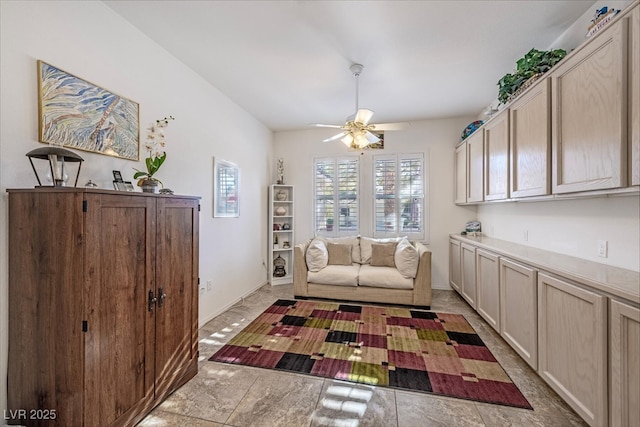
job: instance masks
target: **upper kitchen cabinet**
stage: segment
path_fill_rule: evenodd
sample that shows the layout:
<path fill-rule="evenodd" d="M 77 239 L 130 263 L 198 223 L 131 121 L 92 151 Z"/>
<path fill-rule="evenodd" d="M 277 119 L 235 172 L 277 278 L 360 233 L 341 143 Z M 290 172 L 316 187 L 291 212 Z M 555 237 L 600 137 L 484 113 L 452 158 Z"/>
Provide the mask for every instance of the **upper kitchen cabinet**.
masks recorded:
<path fill-rule="evenodd" d="M 628 76 L 629 72 L 627 59 L 629 40 L 630 13 L 623 19 L 617 20 L 559 64 L 552 71 L 552 147 L 553 151 L 552 184 L 554 193 L 561 193 L 618 188 L 627 185 L 627 168 L 628 132 L 627 128 Z"/>
<path fill-rule="evenodd" d="M 540 196 L 550 194 L 551 139 L 550 79 L 546 78 L 538 82 L 510 105 L 510 195 L 515 198 L 520 197 Z"/>
<path fill-rule="evenodd" d="M 484 127 L 484 200 L 498 200 L 508 198 L 509 168 L 509 110 L 504 110 L 495 117 L 490 120 Z"/>

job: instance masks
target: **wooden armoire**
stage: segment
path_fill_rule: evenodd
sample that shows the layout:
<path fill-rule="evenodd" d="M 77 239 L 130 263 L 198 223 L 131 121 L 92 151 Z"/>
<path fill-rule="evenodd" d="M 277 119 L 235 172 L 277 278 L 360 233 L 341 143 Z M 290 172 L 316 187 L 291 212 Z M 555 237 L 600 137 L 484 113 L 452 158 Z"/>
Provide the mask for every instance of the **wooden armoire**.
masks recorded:
<path fill-rule="evenodd" d="M 195 197 L 122 192 L 96 189 L 50 188 L 9 189 L 9 310 L 8 423 L 27 425 L 94 426 L 133 426 L 165 398 L 197 373 L 198 353 L 198 298 L 199 198 Z"/>

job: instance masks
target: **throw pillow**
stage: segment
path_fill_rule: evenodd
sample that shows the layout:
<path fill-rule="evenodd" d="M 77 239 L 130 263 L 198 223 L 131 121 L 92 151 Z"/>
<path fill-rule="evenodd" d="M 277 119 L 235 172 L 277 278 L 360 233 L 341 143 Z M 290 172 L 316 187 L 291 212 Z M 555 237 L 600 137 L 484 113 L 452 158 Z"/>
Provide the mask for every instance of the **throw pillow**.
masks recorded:
<path fill-rule="evenodd" d="M 352 265 L 352 246 L 349 244 L 341 244 L 327 243 L 328 257 L 328 265 Z"/>
<path fill-rule="evenodd" d="M 368 264 L 371 262 L 372 250 L 372 245 L 382 243 L 399 242 L 400 238 L 375 238 L 360 237 L 360 249 L 361 257 L 360 264 Z"/>
<path fill-rule="evenodd" d="M 348 244 L 352 246 L 351 250 L 352 260 L 353 263 L 360 263 L 361 254 L 360 253 L 360 247 L 359 236 L 347 236 L 343 237 L 323 237 L 326 243 L 343 244 Z"/>
<path fill-rule="evenodd" d="M 371 266 L 378 266 L 395 267 L 394 256 L 396 248 L 397 243 L 392 242 L 390 243 L 384 243 L 372 244 Z"/>
<path fill-rule="evenodd" d="M 309 271 L 313 272 L 317 272 L 327 266 L 328 262 L 328 252 L 325 243 L 320 239 L 315 238 L 311 241 L 307 248 L 306 255 L 305 255 L 307 266 Z"/>
<path fill-rule="evenodd" d="M 407 279 L 412 279 L 416 277 L 419 261 L 419 254 L 417 249 L 411 244 L 407 238 L 402 238 L 398 243 L 394 255 L 394 259 L 396 267 L 402 276 Z"/>

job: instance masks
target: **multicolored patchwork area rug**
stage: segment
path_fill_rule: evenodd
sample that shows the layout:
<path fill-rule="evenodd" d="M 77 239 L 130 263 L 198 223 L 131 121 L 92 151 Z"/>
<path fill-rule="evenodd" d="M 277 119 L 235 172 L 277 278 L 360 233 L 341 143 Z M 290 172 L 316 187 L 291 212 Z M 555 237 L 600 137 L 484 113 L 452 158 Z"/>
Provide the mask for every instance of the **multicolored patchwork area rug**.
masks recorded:
<path fill-rule="evenodd" d="M 400 308 L 308 301 L 278 300 L 208 360 L 309 374 L 322 377 L 435 394 L 530 409 L 531 406 L 462 315 Z"/>

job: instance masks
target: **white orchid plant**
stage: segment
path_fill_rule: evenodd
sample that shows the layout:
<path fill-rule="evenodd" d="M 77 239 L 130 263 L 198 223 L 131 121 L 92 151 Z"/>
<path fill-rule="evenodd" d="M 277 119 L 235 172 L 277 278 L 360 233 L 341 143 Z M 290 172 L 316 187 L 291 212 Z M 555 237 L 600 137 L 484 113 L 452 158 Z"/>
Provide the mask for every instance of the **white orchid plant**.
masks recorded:
<path fill-rule="evenodd" d="M 148 133 L 145 146 L 149 153 L 149 155 L 145 160 L 147 170 L 143 171 L 133 168 L 137 171 L 134 175 L 134 179 L 138 179 L 138 186 L 141 186 L 143 181 L 148 180 L 156 181 L 161 184 L 163 183 L 154 176 L 166 159 L 166 152 L 164 151 L 165 143 L 165 139 L 164 128 L 167 127 L 170 120 L 174 120 L 174 117 L 170 116 L 158 120 L 148 128 Z"/>

